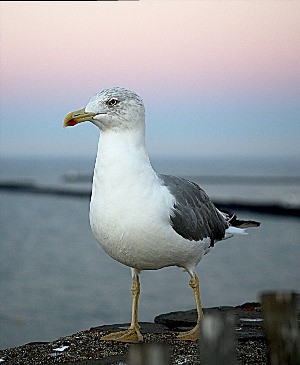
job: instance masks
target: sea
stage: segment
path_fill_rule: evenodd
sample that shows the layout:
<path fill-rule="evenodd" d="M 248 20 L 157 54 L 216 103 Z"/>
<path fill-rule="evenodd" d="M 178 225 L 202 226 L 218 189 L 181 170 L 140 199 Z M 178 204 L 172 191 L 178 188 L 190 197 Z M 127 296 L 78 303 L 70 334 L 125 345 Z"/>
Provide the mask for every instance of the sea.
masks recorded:
<path fill-rule="evenodd" d="M 37 193 L 20 190 L 0 190 L 0 349 L 14 347 L 32 342 L 45 342 L 104 324 L 127 323 L 131 320 L 131 274 L 129 268 L 111 259 L 100 247 L 92 234 L 89 223 L 89 195 L 67 195 Z M 220 242 L 203 259 L 198 266 L 202 307 L 233 306 L 260 300 L 262 293 L 286 291 L 300 292 L 300 220 L 298 215 L 265 213 L 246 208 L 236 212 L 241 219 L 249 219 L 261 222 L 261 227 L 248 229 L 248 235 L 236 237 Z M 300 159 L 248 159 L 244 158 L 182 159 L 152 158 L 153 167 L 159 172 L 188 178 L 200 184 L 213 200 L 231 202 L 263 204 L 280 204 L 286 207 L 300 207 Z M 90 191 L 94 162 L 94 158 L 0 158 L 0 182 L 33 182 L 44 186 L 82 191 Z M 188 274 L 176 267 L 142 272 L 139 320 L 153 322 L 155 317 L 163 313 L 193 309 L 195 305 L 192 291 L 188 284 Z"/>

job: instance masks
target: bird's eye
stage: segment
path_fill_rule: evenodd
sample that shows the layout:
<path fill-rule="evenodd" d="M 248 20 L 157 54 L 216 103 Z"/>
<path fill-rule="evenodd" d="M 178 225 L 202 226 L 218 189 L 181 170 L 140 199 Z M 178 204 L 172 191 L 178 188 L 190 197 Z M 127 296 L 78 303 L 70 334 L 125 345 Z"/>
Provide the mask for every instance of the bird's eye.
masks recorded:
<path fill-rule="evenodd" d="M 112 98 L 113 99 L 109 99 L 107 102 L 107 105 L 110 106 L 114 106 L 118 104 L 119 103 L 118 99 Z"/>

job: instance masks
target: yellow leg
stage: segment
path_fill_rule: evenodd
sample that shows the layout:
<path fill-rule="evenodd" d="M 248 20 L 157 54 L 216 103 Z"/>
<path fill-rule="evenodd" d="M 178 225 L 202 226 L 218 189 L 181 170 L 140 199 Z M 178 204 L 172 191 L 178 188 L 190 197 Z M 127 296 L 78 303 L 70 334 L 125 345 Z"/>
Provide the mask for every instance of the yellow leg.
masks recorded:
<path fill-rule="evenodd" d="M 200 298 L 199 281 L 198 277 L 195 273 L 194 276 L 190 279 L 189 284 L 192 288 L 193 289 L 196 303 L 197 313 L 197 323 L 195 327 L 189 331 L 179 333 L 176 339 L 181 340 L 195 341 L 199 338 L 200 326 L 200 322 L 203 316 L 203 314 L 201 302 Z"/>
<path fill-rule="evenodd" d="M 140 284 L 138 275 L 135 271 L 133 274 L 132 285 L 131 292 L 132 290 L 132 319 L 131 324 L 128 330 L 117 332 L 113 332 L 109 334 L 102 337 L 101 340 L 112 340 L 124 342 L 137 343 L 142 342 L 143 338 L 141 334 L 139 329 L 138 318 L 138 301 L 140 293 Z"/>

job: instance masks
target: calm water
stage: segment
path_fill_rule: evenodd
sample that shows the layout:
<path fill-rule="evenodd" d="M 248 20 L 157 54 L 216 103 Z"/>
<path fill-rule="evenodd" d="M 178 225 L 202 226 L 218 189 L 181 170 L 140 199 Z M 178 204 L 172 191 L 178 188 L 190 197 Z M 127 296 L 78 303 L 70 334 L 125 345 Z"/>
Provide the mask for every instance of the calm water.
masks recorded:
<path fill-rule="evenodd" d="M 1 226 L 0 265 L 0 348 L 11 347 L 34 341 L 49 341 L 62 336 L 103 324 L 130 321 L 131 295 L 130 289 L 131 283 L 130 270 L 108 257 L 100 248 L 92 235 L 88 221 L 89 199 L 6 192 L 1 191 L 0 222 Z M 262 221 L 261 228 L 249 230 L 250 235 L 221 242 L 203 259 L 198 268 L 203 306 L 235 305 L 258 300 L 261 292 L 271 290 L 290 290 L 299 291 L 300 223 L 299 218 L 258 214 L 251 212 L 240 212 L 240 217 Z M 178 268 L 168 268 L 153 272 L 144 272 L 141 276 L 140 321 L 152 321 L 157 314 L 178 310 L 187 310 L 195 307 L 192 292 L 188 285 L 188 275 Z M 200 175 L 255 176 L 300 176 L 300 161 L 182 161 L 156 161 L 152 162 L 158 171 L 177 175 L 196 176 Z M 1 160 L 1 179 L 29 179 L 46 184 L 66 185 L 61 176 L 72 169 L 84 174 L 92 174 L 94 159 L 83 161 L 59 160 L 31 161 Z M 283 201 L 289 204 L 300 204 L 300 184 L 223 184 L 201 183 L 211 197 L 252 200 Z"/>

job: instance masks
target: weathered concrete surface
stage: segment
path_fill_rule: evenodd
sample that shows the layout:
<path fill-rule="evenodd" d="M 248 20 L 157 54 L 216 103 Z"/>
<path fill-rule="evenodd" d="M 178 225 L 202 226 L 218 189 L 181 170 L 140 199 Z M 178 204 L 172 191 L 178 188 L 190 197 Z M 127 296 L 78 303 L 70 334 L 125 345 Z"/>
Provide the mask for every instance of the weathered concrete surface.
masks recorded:
<path fill-rule="evenodd" d="M 89 365 L 103 365 L 128 364 L 128 352 L 131 346 L 140 346 L 111 341 L 100 341 L 101 336 L 109 332 L 127 328 L 129 324 L 104 325 L 70 335 L 49 343 L 34 343 L 10 349 L 0 351 L 0 363 L 4 365 L 52 365 L 56 364 Z M 177 331 L 191 328 L 195 323 L 196 315 L 195 310 L 183 312 L 177 312 L 161 315 L 155 318 L 155 323 L 140 323 L 145 343 L 158 343 L 167 346 L 173 365 L 200 365 L 198 343 L 175 340 Z M 236 320 L 235 332 L 237 337 L 236 348 L 238 363 L 245 365 L 266 365 L 266 345 L 261 326 L 262 325 L 260 305 L 256 303 L 249 303 L 238 307 L 222 307 L 205 309 L 204 313 L 213 313 L 224 311 L 235 316 Z"/>
<path fill-rule="evenodd" d="M 224 306 L 204 309 L 204 315 L 206 314 L 222 312 L 231 315 L 235 318 L 235 335 L 237 339 L 259 339 L 264 338 L 262 327 L 261 305 L 258 303 L 246 303 L 242 305 L 235 307 Z M 186 328 L 195 326 L 197 318 L 196 310 L 189 310 L 191 311 L 178 312 L 174 312 L 157 316 L 154 321 L 156 323 L 164 325 L 174 331 L 181 331 Z"/>

